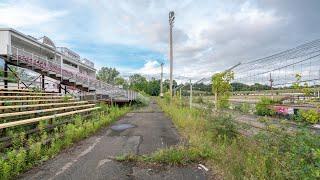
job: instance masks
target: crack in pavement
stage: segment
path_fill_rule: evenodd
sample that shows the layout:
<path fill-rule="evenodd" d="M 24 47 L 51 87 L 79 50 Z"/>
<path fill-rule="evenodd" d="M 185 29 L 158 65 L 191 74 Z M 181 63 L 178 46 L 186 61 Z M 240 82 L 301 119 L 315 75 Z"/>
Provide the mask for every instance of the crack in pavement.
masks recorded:
<path fill-rule="evenodd" d="M 67 170 L 76 162 L 83 156 L 84 156 L 93 150 L 96 145 L 100 142 L 101 138 L 100 136 L 99 138 L 97 138 L 93 144 L 83 151 L 74 159 L 70 162 L 69 162 L 62 167 L 60 171 L 57 172 L 54 176 L 55 177 L 52 177 L 48 180 L 51 180 L 57 176 L 63 173 Z"/>
<path fill-rule="evenodd" d="M 179 143 L 180 138 L 172 122 L 164 113 L 160 113 L 157 104 L 151 103 L 148 108 L 153 110 L 149 111 L 135 113 L 131 112 L 111 125 L 118 127 L 116 125 L 131 124 L 135 126 L 127 129 L 112 130 L 110 127 L 102 129 L 96 134 L 76 144 L 69 149 L 61 153 L 53 159 L 49 160 L 40 166 L 33 169 L 26 173 L 21 175 L 21 178 L 29 180 L 55 179 L 59 180 L 70 179 L 84 180 L 89 179 L 97 180 L 108 179 L 191 179 L 205 179 L 205 175 L 196 168 L 192 166 L 186 167 L 170 167 L 163 169 L 154 168 L 150 171 L 145 167 L 133 164 L 115 161 L 112 157 L 129 153 L 139 155 L 150 154 L 161 148 L 166 148 Z"/>

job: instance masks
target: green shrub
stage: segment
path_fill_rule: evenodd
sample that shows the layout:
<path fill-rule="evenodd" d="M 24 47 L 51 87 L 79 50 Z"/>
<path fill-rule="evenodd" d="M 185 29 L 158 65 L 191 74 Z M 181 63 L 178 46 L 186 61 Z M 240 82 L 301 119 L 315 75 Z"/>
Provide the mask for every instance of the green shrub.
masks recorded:
<path fill-rule="evenodd" d="M 309 109 L 311 110 L 300 110 L 299 113 L 301 113 L 302 119 L 310 123 L 314 124 L 318 122 L 319 122 L 320 117 L 319 113 L 315 110 L 313 109 Z"/>
<path fill-rule="evenodd" d="M 76 116 L 74 123 L 70 123 L 61 127 L 54 129 L 53 133 L 46 132 L 44 128 L 47 123 L 45 122 L 39 124 L 38 127 L 40 131 L 39 135 L 31 136 L 27 139 L 24 133 L 18 133 L 10 130 L 8 133 L 13 139 L 13 147 L 11 148 L 5 149 L 5 153 L 6 158 L 0 155 L 0 179 L 13 179 L 17 175 L 38 163 L 54 156 L 62 149 L 69 146 L 74 142 L 79 140 L 95 132 L 99 129 L 117 120 L 117 118 L 126 113 L 131 109 L 127 107 L 121 108 L 114 106 L 110 107 L 105 105 L 101 105 L 101 111 L 97 112 L 93 112 L 93 118 L 86 120 L 82 119 L 81 116 Z M 47 143 L 50 137 L 51 142 Z M 26 143 L 27 148 L 23 147 Z"/>
<path fill-rule="evenodd" d="M 236 137 L 238 133 L 237 132 L 237 127 L 233 120 L 231 116 L 218 115 L 220 116 L 213 117 L 213 118 L 209 120 L 209 128 L 211 129 L 210 131 L 214 133 L 215 137 L 227 137 L 228 139 L 232 139 Z"/>
<path fill-rule="evenodd" d="M 70 95 L 64 95 L 63 98 L 63 102 L 68 102 L 71 98 L 72 100 L 72 96 Z"/>
<path fill-rule="evenodd" d="M 269 106 L 275 103 L 272 99 L 264 97 L 262 97 L 260 101 L 256 104 L 255 109 L 256 107 L 256 114 L 259 115 L 264 116 L 268 115 L 266 116 L 274 115 L 275 113 Z"/>
<path fill-rule="evenodd" d="M 215 173 L 221 169 L 224 179 L 320 179 L 320 146 L 319 135 L 303 130 L 298 130 L 294 133 L 287 133 L 285 125 L 281 128 L 270 125 L 267 132 L 261 132 L 251 137 L 237 135 L 237 126 L 234 122 L 233 118 L 225 115 L 212 115 L 212 111 L 206 111 L 195 109 L 190 109 L 186 107 L 182 107 L 175 103 L 168 104 L 163 100 L 158 100 L 159 104 L 164 111 L 172 118 L 173 122 L 179 131 L 188 143 L 183 147 L 174 147 L 167 149 L 158 151 L 145 159 L 147 161 L 169 164 L 184 164 L 187 162 L 203 162 L 203 158 L 208 166 L 214 168 Z M 268 120 L 264 119 L 260 122 Z"/>
<path fill-rule="evenodd" d="M 150 100 L 150 98 L 139 93 L 137 94 L 136 103 L 139 105 L 145 106 L 149 104 Z"/>
<path fill-rule="evenodd" d="M 242 103 L 240 108 L 241 112 L 245 113 L 249 113 L 250 109 L 250 104 L 246 103 Z"/>

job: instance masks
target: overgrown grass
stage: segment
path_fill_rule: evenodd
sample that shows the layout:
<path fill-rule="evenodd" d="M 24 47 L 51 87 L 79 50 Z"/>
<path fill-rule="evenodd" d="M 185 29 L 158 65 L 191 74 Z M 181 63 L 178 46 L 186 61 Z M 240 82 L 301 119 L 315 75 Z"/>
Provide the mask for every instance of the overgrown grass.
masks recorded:
<path fill-rule="evenodd" d="M 120 157 L 119 160 L 137 160 L 145 162 L 155 162 L 173 165 L 182 164 L 186 164 L 190 162 L 206 161 L 207 165 L 220 173 L 225 179 L 315 179 L 320 178 L 320 135 L 312 134 L 306 130 L 302 130 L 294 134 L 287 134 L 282 128 L 269 127 L 270 133 L 261 133 L 252 137 L 246 137 L 239 134 L 237 128 L 232 118 L 223 114 L 212 114 L 208 111 L 195 109 L 190 109 L 181 105 L 181 103 L 176 100 L 171 103 L 159 99 L 158 102 L 163 110 L 172 118 L 173 122 L 183 137 L 187 140 L 187 144 L 158 151 L 150 155 Z"/>
<path fill-rule="evenodd" d="M 53 157 L 61 151 L 61 150 L 70 146 L 74 143 L 96 132 L 101 128 L 109 125 L 123 115 L 127 113 L 130 109 L 129 107 L 120 108 L 112 106 L 101 105 L 101 110 L 94 112 L 92 118 L 86 119 L 82 118 L 80 115 L 76 116 L 74 122 L 60 127 L 56 127 L 53 132 L 49 133 L 45 131 L 43 127 L 46 122 L 41 123 L 39 124 L 40 134 L 31 136 L 27 138 L 24 133 L 15 134 L 13 140 L 13 146 L 5 150 L 4 154 L 0 158 L 0 179 L 12 179 L 22 172 L 48 159 Z"/>

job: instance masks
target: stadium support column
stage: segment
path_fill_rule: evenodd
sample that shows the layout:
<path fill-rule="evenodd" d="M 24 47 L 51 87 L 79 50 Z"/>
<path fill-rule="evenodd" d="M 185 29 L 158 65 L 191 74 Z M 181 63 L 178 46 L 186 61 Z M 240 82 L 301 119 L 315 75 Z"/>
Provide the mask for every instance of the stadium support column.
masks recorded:
<path fill-rule="evenodd" d="M 8 88 L 8 65 L 6 61 L 4 61 L 4 88 Z"/>
<path fill-rule="evenodd" d="M 45 89 L 45 75 L 42 74 L 41 85 L 42 91 L 46 90 Z"/>

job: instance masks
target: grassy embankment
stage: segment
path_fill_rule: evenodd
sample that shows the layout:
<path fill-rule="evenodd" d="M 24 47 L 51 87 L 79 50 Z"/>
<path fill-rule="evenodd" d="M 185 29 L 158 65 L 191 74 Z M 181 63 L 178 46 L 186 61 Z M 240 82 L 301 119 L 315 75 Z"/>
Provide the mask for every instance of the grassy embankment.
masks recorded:
<path fill-rule="evenodd" d="M 269 127 L 270 132 L 266 133 L 260 133 L 253 137 L 246 137 L 239 134 L 236 125 L 231 117 L 220 114 L 213 114 L 209 111 L 196 109 L 190 109 L 185 103 L 175 100 L 171 103 L 165 100 L 158 99 L 158 103 L 167 115 L 171 117 L 180 134 L 186 139 L 188 143 L 166 149 L 160 150 L 150 155 L 140 156 L 119 156 L 117 160 L 130 161 L 137 161 L 149 163 L 157 163 L 173 165 L 181 165 L 196 162 L 203 162 L 212 169 L 226 179 L 314 179 L 320 177 L 320 136 L 312 134 L 303 129 L 295 134 L 288 134 L 280 128 Z"/>
<path fill-rule="evenodd" d="M 74 122 L 61 126 L 57 127 L 51 132 L 47 132 L 44 128 L 48 121 L 42 121 L 39 125 L 40 132 L 41 133 L 27 136 L 24 132 L 12 132 L 12 138 L 13 146 L 9 148 L 2 150 L 3 152 L 0 157 L 0 179 L 12 179 L 21 173 L 32 167 L 40 164 L 56 155 L 62 150 L 69 147 L 74 143 L 91 135 L 100 129 L 109 125 L 128 112 L 131 108 L 125 107 L 122 108 L 106 106 L 101 104 L 101 110 L 92 113 L 94 114 L 89 118 L 83 118 L 79 115 L 74 117 L 75 118 Z M 56 123 L 63 119 L 57 119 L 52 122 Z"/>

